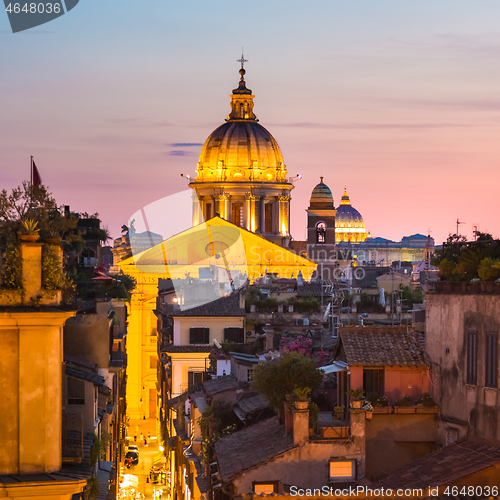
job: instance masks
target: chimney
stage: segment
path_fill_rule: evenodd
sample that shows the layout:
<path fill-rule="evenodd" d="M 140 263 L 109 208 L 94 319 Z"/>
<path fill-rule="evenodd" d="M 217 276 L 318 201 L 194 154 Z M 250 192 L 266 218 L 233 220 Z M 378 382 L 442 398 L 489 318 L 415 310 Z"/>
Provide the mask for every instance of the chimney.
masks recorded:
<path fill-rule="evenodd" d="M 240 290 L 239 293 L 239 305 L 240 309 L 245 309 L 245 292 L 244 290 Z"/>
<path fill-rule="evenodd" d="M 302 402 L 298 400 L 295 404 L 296 408 L 293 412 L 293 430 L 294 446 L 301 446 L 309 441 L 309 415 L 308 402 L 306 401 Z"/>

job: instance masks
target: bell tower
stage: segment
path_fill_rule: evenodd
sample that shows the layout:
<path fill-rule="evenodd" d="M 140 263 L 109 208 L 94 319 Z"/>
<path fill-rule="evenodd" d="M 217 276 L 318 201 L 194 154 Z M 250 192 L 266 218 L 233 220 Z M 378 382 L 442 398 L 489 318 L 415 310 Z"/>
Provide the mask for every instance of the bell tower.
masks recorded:
<path fill-rule="evenodd" d="M 333 247 L 335 243 L 335 218 L 336 210 L 335 210 L 333 197 L 330 189 L 323 181 L 323 177 L 320 177 L 320 182 L 313 190 L 311 195 L 309 208 L 306 210 L 308 214 L 308 222 L 307 239 L 308 249 L 311 245 L 324 247 L 327 246 Z"/>

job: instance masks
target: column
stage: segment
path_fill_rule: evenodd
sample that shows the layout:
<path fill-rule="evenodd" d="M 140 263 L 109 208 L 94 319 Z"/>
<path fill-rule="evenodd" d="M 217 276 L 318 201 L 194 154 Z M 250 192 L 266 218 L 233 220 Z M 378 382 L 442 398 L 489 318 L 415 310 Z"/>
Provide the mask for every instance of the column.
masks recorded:
<path fill-rule="evenodd" d="M 288 236 L 289 232 L 289 210 L 286 209 L 290 200 L 290 196 L 286 195 L 282 195 L 278 197 L 279 207 L 278 231 L 281 236 Z"/>
<path fill-rule="evenodd" d="M 247 192 L 245 199 L 245 228 L 250 231 L 255 232 L 256 228 L 255 213 L 255 204 L 256 196 Z"/>
<path fill-rule="evenodd" d="M 193 204 L 192 215 L 193 223 L 193 227 L 198 225 L 203 222 L 204 218 L 203 217 L 203 196 L 198 197 L 194 191 L 192 195 Z"/>
<path fill-rule="evenodd" d="M 262 235 L 265 231 L 265 196 L 261 196 L 260 199 L 260 209 L 261 207 L 260 214 L 260 224 L 259 231 Z"/>

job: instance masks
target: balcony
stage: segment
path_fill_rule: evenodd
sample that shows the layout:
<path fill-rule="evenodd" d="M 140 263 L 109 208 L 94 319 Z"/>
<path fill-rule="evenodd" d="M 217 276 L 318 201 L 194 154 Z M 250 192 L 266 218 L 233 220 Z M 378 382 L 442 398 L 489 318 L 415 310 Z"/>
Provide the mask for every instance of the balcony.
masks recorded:
<path fill-rule="evenodd" d="M 83 446 L 83 420 L 81 417 L 64 415 L 62 422 L 62 455 L 63 463 L 80 463 L 82 460 L 84 455 Z"/>
<path fill-rule="evenodd" d="M 112 351 L 110 356 L 109 365 L 110 368 L 125 368 L 126 366 L 126 353 L 122 351 Z"/>

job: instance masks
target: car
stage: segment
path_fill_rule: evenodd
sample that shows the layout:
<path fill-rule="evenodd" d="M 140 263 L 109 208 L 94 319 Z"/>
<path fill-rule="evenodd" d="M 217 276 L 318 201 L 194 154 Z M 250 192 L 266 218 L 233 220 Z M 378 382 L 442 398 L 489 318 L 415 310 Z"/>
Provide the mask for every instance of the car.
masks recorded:
<path fill-rule="evenodd" d="M 128 451 L 132 451 L 137 453 L 138 456 L 139 454 L 139 449 L 137 445 L 130 445 L 129 444 L 127 452 Z"/>
<path fill-rule="evenodd" d="M 133 465 L 137 465 L 139 461 L 139 457 L 137 452 L 133 451 L 128 451 L 125 456 L 125 462 L 126 464 L 129 460 L 130 459 L 132 460 L 131 464 Z"/>

